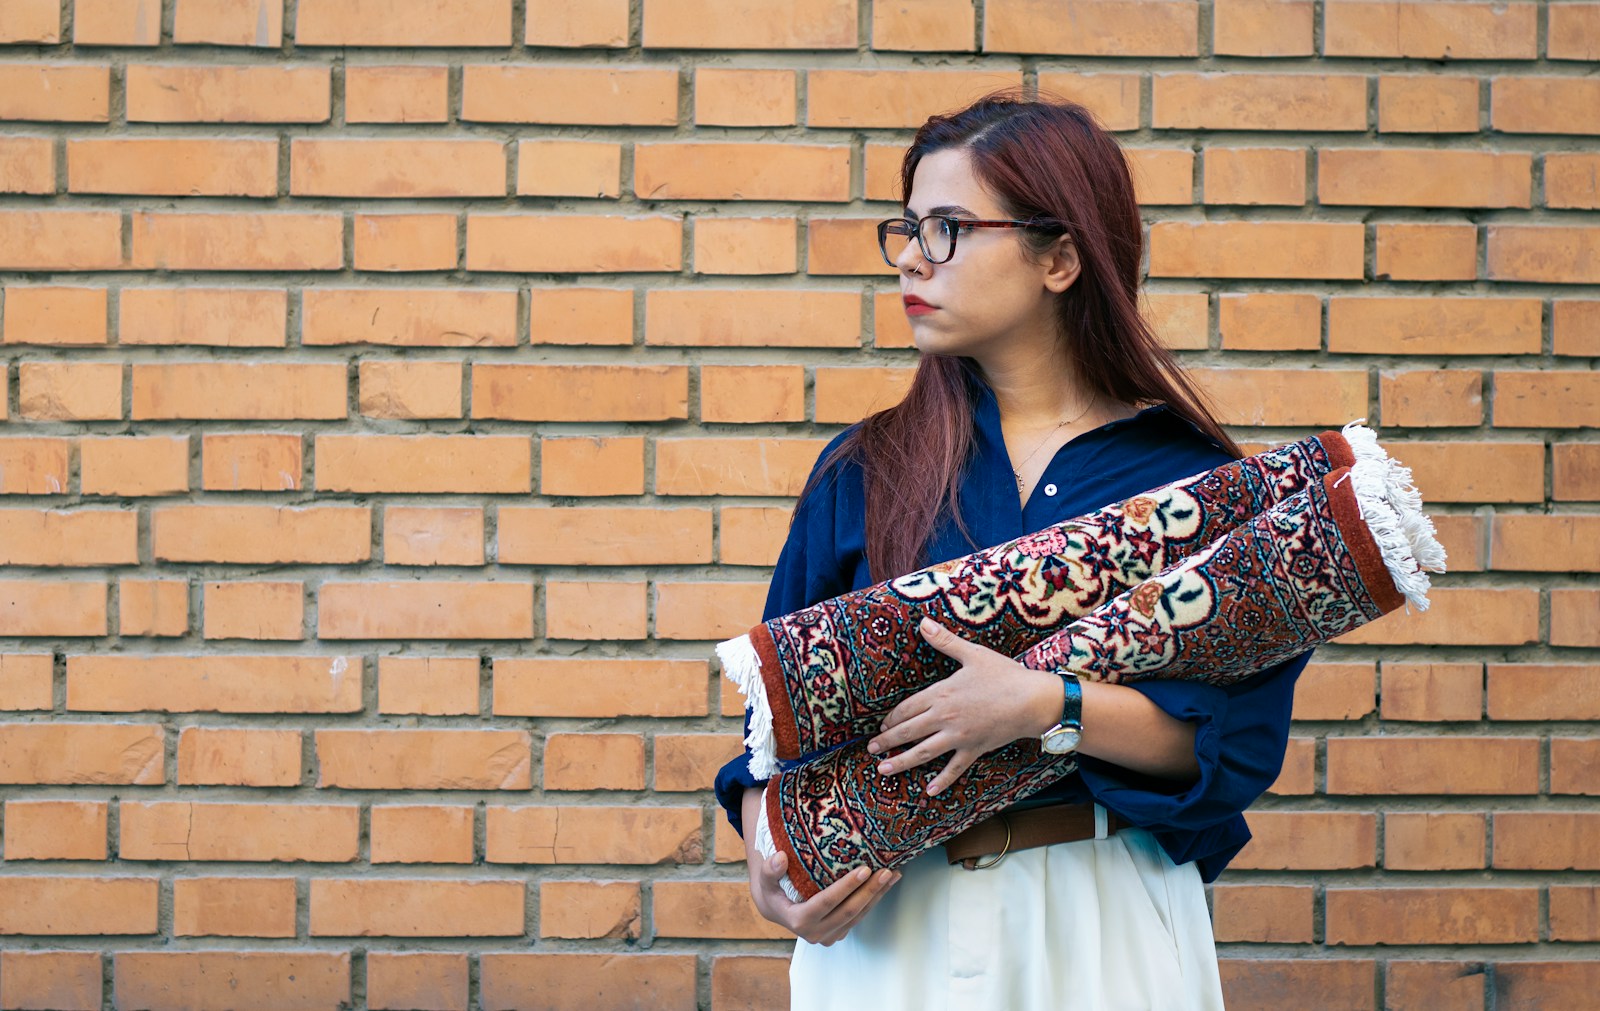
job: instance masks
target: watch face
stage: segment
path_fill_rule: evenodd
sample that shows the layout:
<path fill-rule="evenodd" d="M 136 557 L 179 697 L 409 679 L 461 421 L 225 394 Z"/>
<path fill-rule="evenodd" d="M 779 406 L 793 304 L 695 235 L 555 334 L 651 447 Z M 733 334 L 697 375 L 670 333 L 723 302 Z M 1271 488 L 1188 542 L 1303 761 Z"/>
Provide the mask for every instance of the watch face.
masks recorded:
<path fill-rule="evenodd" d="M 1064 754 L 1074 751 L 1078 746 L 1081 736 L 1081 730 L 1075 726 L 1059 726 L 1046 733 L 1042 739 L 1041 746 L 1045 752 L 1053 754 Z"/>

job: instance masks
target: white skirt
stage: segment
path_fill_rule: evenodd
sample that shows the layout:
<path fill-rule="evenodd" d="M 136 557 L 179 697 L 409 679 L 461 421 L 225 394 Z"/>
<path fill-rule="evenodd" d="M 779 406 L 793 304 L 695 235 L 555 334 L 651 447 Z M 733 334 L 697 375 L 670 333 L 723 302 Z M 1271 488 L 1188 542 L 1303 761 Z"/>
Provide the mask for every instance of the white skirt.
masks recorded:
<path fill-rule="evenodd" d="M 1016 851 L 993 867 L 975 871 L 949 865 L 943 847 L 935 847 L 902 867 L 902 879 L 845 938 L 829 948 L 798 940 L 790 968 L 791 1008 L 800 1011 L 980 1011 L 1062 1011 L 1068 1009 L 1151 1011 L 1220 1011 L 1224 1006 L 1211 922 L 1196 864 L 1175 865 L 1149 832 L 1129 827 L 1110 836 Z"/>

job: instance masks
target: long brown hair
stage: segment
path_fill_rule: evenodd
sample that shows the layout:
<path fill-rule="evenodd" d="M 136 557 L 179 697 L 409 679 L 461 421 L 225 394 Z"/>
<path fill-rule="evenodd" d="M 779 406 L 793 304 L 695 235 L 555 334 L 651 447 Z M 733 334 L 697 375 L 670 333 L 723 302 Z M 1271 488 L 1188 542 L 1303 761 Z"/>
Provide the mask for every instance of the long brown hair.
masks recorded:
<path fill-rule="evenodd" d="M 1139 209 L 1123 151 L 1082 105 L 1060 100 L 1029 100 L 1015 92 L 999 92 L 953 114 L 931 117 L 917 132 L 904 156 L 901 172 L 902 203 L 909 198 L 916 169 L 923 157 L 940 150 L 963 147 L 970 152 L 977 174 L 1013 219 L 1050 221 L 1054 226 L 1020 232 L 1038 253 L 1050 248 L 1065 233 L 1072 237 L 1081 261 L 1080 277 L 1055 300 L 1056 316 L 1064 350 L 1087 389 L 1125 404 L 1163 403 L 1237 457 L 1243 454 L 1211 414 L 1203 396 L 1142 318 L 1137 305 L 1143 242 Z M 802 491 L 803 498 L 832 465 L 848 457 L 859 461 L 864 471 L 866 508 L 865 537 L 870 573 L 878 580 L 893 578 L 924 565 L 923 552 L 942 514 L 951 516 L 969 540 L 957 503 L 961 473 L 973 446 L 973 406 L 967 374 L 977 370 L 972 359 L 926 354 L 921 357 L 909 390 L 900 404 L 870 415 L 831 452 Z"/>

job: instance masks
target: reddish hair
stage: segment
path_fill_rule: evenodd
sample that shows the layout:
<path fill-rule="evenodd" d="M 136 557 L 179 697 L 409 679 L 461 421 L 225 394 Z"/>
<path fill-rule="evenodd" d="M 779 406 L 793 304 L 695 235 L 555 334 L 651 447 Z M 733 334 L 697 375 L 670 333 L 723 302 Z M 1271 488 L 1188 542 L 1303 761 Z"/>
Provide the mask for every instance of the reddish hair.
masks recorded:
<path fill-rule="evenodd" d="M 902 202 L 909 198 L 917 165 L 932 152 L 955 148 L 969 150 L 977 174 L 1011 218 L 1053 222 L 1050 226 L 1018 233 L 1041 253 L 1067 233 L 1080 254 L 1080 275 L 1054 304 L 1062 345 L 1082 383 L 1091 391 L 1130 405 L 1162 403 L 1238 457 L 1244 455 L 1211 414 L 1204 398 L 1173 356 L 1156 338 L 1137 308 L 1143 240 L 1139 209 L 1123 151 L 1082 105 L 1060 100 L 1032 101 L 1010 91 L 988 95 L 962 111 L 931 117 L 917 132 L 904 156 L 901 172 Z M 866 505 L 866 549 L 872 578 L 882 581 L 922 567 L 926 545 L 942 515 L 950 515 L 971 542 L 972 537 L 961 522 L 957 499 L 961 473 L 973 446 L 973 406 L 967 375 L 977 370 L 970 358 L 924 354 L 901 403 L 869 416 L 830 453 L 800 494 L 804 497 L 831 466 L 848 457 L 863 465 Z"/>

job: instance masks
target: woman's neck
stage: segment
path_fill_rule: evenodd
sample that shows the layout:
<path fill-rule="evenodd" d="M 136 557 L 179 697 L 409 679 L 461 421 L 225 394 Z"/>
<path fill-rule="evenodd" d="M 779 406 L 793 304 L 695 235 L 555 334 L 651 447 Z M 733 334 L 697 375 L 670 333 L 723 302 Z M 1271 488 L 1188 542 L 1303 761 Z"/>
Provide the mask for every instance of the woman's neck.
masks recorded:
<path fill-rule="evenodd" d="M 1044 353 L 1024 349 L 1020 352 L 977 362 L 994 395 L 1003 421 L 1024 428 L 1053 424 L 1089 408 L 1094 394 L 1076 375 L 1057 348 Z"/>

